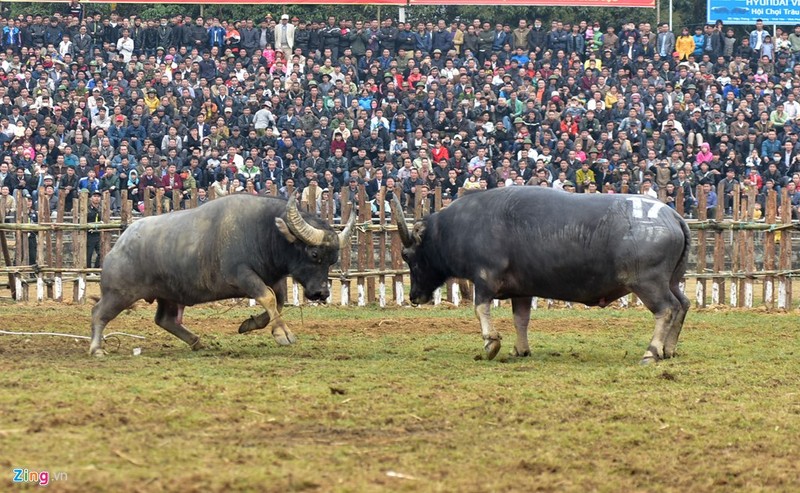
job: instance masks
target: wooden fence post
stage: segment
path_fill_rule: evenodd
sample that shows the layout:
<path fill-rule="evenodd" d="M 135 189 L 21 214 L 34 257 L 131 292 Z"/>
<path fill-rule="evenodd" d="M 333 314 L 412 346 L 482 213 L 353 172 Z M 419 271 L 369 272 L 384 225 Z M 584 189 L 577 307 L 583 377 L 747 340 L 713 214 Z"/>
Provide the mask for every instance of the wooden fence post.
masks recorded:
<path fill-rule="evenodd" d="M 764 236 L 764 270 L 768 272 L 773 272 L 776 268 L 775 248 L 776 240 L 776 234 L 774 230 L 767 230 Z M 766 224 L 775 226 L 777 217 L 777 192 L 773 189 L 768 192 L 766 204 L 765 219 Z M 763 300 L 767 308 L 773 308 L 775 300 L 775 275 L 767 275 L 764 280 L 763 293 Z"/>
<path fill-rule="evenodd" d="M 429 188 L 425 195 L 420 191 L 420 201 L 421 217 L 423 218 L 431 214 L 430 208 L 431 204 L 430 199 L 430 191 Z"/>
<path fill-rule="evenodd" d="M 335 203 L 332 192 L 328 191 L 328 195 L 326 199 L 324 196 L 321 202 L 320 218 L 324 221 L 330 225 L 334 225 L 335 209 Z"/>
<path fill-rule="evenodd" d="M 724 304 L 725 300 L 725 278 L 719 275 L 724 268 L 725 260 L 725 251 L 724 232 L 721 230 L 717 230 L 713 233 L 715 238 L 713 271 L 716 275 L 712 279 L 712 305 Z M 722 222 L 724 218 L 724 183 L 720 182 L 717 194 L 717 202 L 715 218 L 717 222 Z"/>
<path fill-rule="evenodd" d="M 37 265 L 49 267 L 53 265 L 50 262 L 50 235 L 48 231 L 43 231 L 38 234 L 37 243 Z M 46 224 L 51 222 L 50 210 L 49 203 L 45 194 L 45 188 L 39 188 L 38 201 L 38 216 L 39 224 Z M 41 280 L 41 286 L 45 293 L 42 293 L 42 298 L 46 297 L 53 300 L 53 287 L 51 282 L 46 282 L 49 276 L 41 272 L 38 274 L 37 285 L 38 288 Z M 74 251 L 74 239 L 73 241 L 73 253 Z M 73 222 L 75 217 L 73 213 Z"/>
<path fill-rule="evenodd" d="M 109 191 L 105 191 L 102 196 L 101 213 L 101 222 L 109 225 L 111 217 L 111 208 L 110 204 L 111 198 Z M 104 229 L 101 233 L 100 253 L 101 263 L 111 248 L 111 238 L 112 232 Z"/>
<path fill-rule="evenodd" d="M 316 200 L 318 185 L 312 183 L 307 186 L 308 190 L 305 200 L 301 198 L 300 205 L 300 210 L 311 213 L 316 215 Z"/>
<path fill-rule="evenodd" d="M 779 269 L 781 273 L 778 279 L 778 309 L 790 310 L 792 305 L 792 278 L 785 274 L 791 269 L 792 243 L 792 232 L 791 227 L 781 230 Z M 789 225 L 792 221 L 792 208 L 791 201 L 788 195 L 788 191 L 784 187 L 782 194 L 780 208 L 781 221 L 783 225 Z"/>
<path fill-rule="evenodd" d="M 701 229 L 697 234 L 698 241 L 696 269 L 697 273 L 701 276 L 696 281 L 696 305 L 701 308 L 706 306 L 707 281 L 704 276 L 706 268 L 707 243 L 706 236 L 706 231 Z M 704 223 L 707 219 L 707 195 L 704 191 L 702 185 L 697 185 L 696 196 L 698 200 L 697 211 L 698 220 Z"/>
<path fill-rule="evenodd" d="M 51 268 L 55 265 L 53 258 L 53 246 L 55 243 L 55 234 L 48 231 L 44 235 L 45 250 L 44 255 L 44 265 Z M 43 192 L 39 201 L 40 203 L 44 202 L 43 207 L 47 218 L 47 222 L 53 222 L 53 213 L 58 214 L 58 205 L 56 205 L 56 209 L 54 212 L 50 207 L 50 202 L 47 197 Z M 55 288 L 55 277 L 52 273 L 47 276 L 47 297 L 52 300 L 56 299 Z M 72 215 L 73 221 L 75 218 L 75 214 Z"/>
<path fill-rule="evenodd" d="M 732 241 L 730 257 L 731 272 L 740 272 L 743 265 L 741 251 L 738 244 L 742 242 L 737 240 L 743 240 L 744 231 L 735 232 L 731 231 L 731 237 Z M 733 185 L 733 195 L 731 199 L 731 219 L 734 221 L 739 221 L 741 217 L 740 210 L 740 188 L 738 182 Z M 732 278 L 730 284 L 730 306 L 735 307 L 741 306 L 741 294 L 740 290 L 741 284 L 739 279 Z"/>
<path fill-rule="evenodd" d="M 386 229 L 386 198 L 387 190 L 384 185 L 377 194 L 379 222 L 380 226 L 378 241 L 378 262 L 377 267 L 381 272 L 385 271 L 387 266 L 386 261 L 386 256 L 387 252 L 386 245 L 386 238 L 387 234 Z M 378 293 L 378 301 L 381 308 L 386 307 L 386 276 L 382 274 L 379 276 Z"/>
<path fill-rule="evenodd" d="M 21 224 L 27 222 L 28 211 L 27 202 L 21 190 L 16 190 L 15 197 L 17 207 L 16 216 L 16 223 Z M 27 234 L 23 231 L 18 248 L 21 252 L 21 262 L 17 265 L 29 265 L 30 252 L 28 250 Z"/>
<path fill-rule="evenodd" d="M 187 204 L 187 208 L 189 208 L 193 209 L 197 207 L 198 203 L 198 193 L 197 188 L 193 188 L 190 190 L 189 199 Z"/>
<path fill-rule="evenodd" d="M 63 273 L 60 269 L 64 268 L 64 233 L 59 229 L 52 235 L 49 233 L 45 233 L 48 237 L 55 236 L 55 249 L 47 265 L 49 268 L 55 266 L 57 270 L 52 277 L 53 287 L 53 299 L 58 302 L 63 301 Z M 58 204 L 56 212 L 56 223 L 61 224 L 65 222 L 66 199 L 66 194 L 60 193 L 58 199 Z M 72 215 L 73 221 L 80 207 L 73 204 L 72 211 Z M 52 257 L 56 257 L 53 264 Z M 50 249 L 48 244 L 48 251 Z"/>
<path fill-rule="evenodd" d="M 19 266 L 28 265 L 27 236 L 26 232 L 18 231 L 16 235 L 15 251 L 15 255 L 18 260 L 15 265 Z M 18 301 L 27 301 L 29 298 L 29 286 L 27 280 L 20 271 L 15 274 L 15 283 L 17 298 Z M 16 190 L 15 196 L 16 204 L 16 220 L 17 224 L 23 223 L 24 219 L 27 215 L 27 204 L 21 190 Z"/>
<path fill-rule="evenodd" d="M 349 271 L 351 266 L 352 248 L 351 242 L 349 242 L 341 252 L 340 269 L 342 273 L 340 290 L 340 301 L 341 305 L 346 306 L 350 304 L 351 294 L 351 282 L 349 276 Z M 349 199 L 349 192 L 343 192 L 341 203 L 341 222 L 345 223 L 350 220 L 350 215 L 356 213 L 352 203 Z M 357 231 L 353 233 L 358 235 Z"/>
<path fill-rule="evenodd" d="M 143 202 L 143 208 L 142 215 L 146 217 L 153 215 L 153 207 L 152 198 L 149 190 L 146 189 L 142 192 L 144 193 Z M 213 188 L 209 186 L 209 199 L 213 198 Z"/>
<path fill-rule="evenodd" d="M 755 272 L 755 233 L 752 231 L 746 231 L 746 235 L 743 248 L 745 252 L 745 263 L 744 268 L 746 273 L 750 274 Z M 754 303 L 754 284 L 752 278 L 748 277 L 744 281 L 743 292 L 744 290 L 744 308 L 752 308 Z M 747 191 L 747 221 L 752 222 L 755 214 L 756 192 L 755 187 L 750 187 Z"/>
<path fill-rule="evenodd" d="M 321 207 L 321 218 L 332 227 L 335 225 L 336 203 L 332 190 L 329 189 L 327 198 L 323 196 Z M 326 302 L 331 304 L 334 290 L 333 282 L 329 279 L 328 283 L 329 291 L 329 295 Z"/>
<path fill-rule="evenodd" d="M 367 230 L 363 232 L 358 230 L 358 239 L 357 243 L 358 247 L 357 267 L 359 271 L 357 278 L 357 306 L 365 306 L 368 302 L 368 292 L 364 272 L 366 271 L 368 263 L 368 256 L 371 251 L 371 231 Z M 358 203 L 358 221 L 362 223 L 370 224 L 371 211 L 369 205 L 366 200 L 365 184 L 359 184 L 357 197 Z"/>
<path fill-rule="evenodd" d="M 88 266 L 86 261 L 87 251 L 87 230 L 83 229 L 76 234 L 77 243 L 74 247 L 75 257 L 75 263 L 79 270 L 77 277 L 73 284 L 73 301 L 76 303 L 81 303 L 85 300 L 86 274 L 85 270 Z M 79 204 L 77 212 L 73 209 L 73 218 L 77 215 L 79 224 L 83 226 L 88 226 L 88 193 L 82 191 L 79 195 Z"/>
<path fill-rule="evenodd" d="M 416 186 L 416 192 L 414 195 L 414 204 L 413 208 L 415 221 L 419 221 L 423 216 L 423 209 L 422 204 L 423 200 L 422 193 L 422 185 Z"/>
<path fill-rule="evenodd" d="M 181 190 L 173 190 L 172 196 L 171 211 L 177 211 L 181 210 L 181 206 L 182 192 Z"/>
<path fill-rule="evenodd" d="M 404 292 L 403 275 L 396 273 L 404 267 L 401 253 L 403 246 L 398 232 L 396 229 L 390 233 L 390 251 L 391 267 L 395 272 L 393 279 L 392 293 L 396 305 L 401 306 L 404 302 Z M 395 217 L 396 211 L 391 209 L 392 219 L 395 224 L 400 221 L 405 221 L 405 217 L 403 213 L 402 207 L 396 207 L 397 213 L 398 211 L 401 217 Z"/>
<path fill-rule="evenodd" d="M 122 190 L 120 196 L 120 220 L 122 227 L 122 232 L 121 230 L 120 235 L 124 230 L 130 223 L 132 215 L 132 201 L 128 199 L 128 190 Z"/>
<path fill-rule="evenodd" d="M 5 230 L 0 232 L 0 251 L 1 249 L 5 267 L 11 267 L 12 265 L 11 257 Z M 0 196 L 0 224 L 5 223 L 5 217 L 8 209 L 7 200 L 5 196 Z M 12 298 L 16 298 L 16 288 L 15 281 L 12 274 L 8 273 L 8 285 Z"/>
<path fill-rule="evenodd" d="M 164 189 L 160 187 L 156 190 L 155 206 L 155 215 L 161 215 L 164 211 L 163 212 L 164 198 Z"/>

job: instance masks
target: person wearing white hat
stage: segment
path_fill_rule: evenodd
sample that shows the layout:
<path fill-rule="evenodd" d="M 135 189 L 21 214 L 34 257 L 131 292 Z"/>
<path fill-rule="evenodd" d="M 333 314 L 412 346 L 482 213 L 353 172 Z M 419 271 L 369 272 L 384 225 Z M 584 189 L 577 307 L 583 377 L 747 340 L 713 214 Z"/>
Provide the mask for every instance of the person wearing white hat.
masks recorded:
<path fill-rule="evenodd" d="M 295 26 L 289 22 L 289 17 L 287 14 L 283 14 L 280 19 L 280 23 L 276 24 L 274 30 L 275 48 L 283 51 L 286 56 L 285 60 L 291 60 L 294 46 Z"/>

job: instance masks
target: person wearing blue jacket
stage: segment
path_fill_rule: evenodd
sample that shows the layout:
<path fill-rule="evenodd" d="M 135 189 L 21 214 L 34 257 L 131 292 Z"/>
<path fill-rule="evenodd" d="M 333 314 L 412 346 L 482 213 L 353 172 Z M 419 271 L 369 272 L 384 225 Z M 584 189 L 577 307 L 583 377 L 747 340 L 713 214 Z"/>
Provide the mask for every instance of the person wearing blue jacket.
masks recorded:
<path fill-rule="evenodd" d="M 425 54 L 431 54 L 433 49 L 432 47 L 433 43 L 433 35 L 431 32 L 427 31 L 424 24 L 420 22 L 417 27 L 417 30 L 414 34 L 416 42 L 416 49 L 421 51 Z"/>
<path fill-rule="evenodd" d="M 512 42 L 512 38 L 510 32 L 506 32 L 502 23 L 497 23 L 495 29 L 493 33 L 493 37 L 492 52 L 498 52 L 502 51 L 505 44 Z"/>
<path fill-rule="evenodd" d="M 762 158 L 768 159 L 773 155 L 781 152 L 781 142 L 777 139 L 777 135 L 774 129 L 771 129 L 768 133 L 766 139 L 762 142 L 761 149 L 761 154 Z"/>
<path fill-rule="evenodd" d="M 696 57 L 694 58 L 699 61 L 703 54 L 706 40 L 706 37 L 703 33 L 703 29 L 700 25 L 695 28 L 695 34 L 693 35 L 693 39 L 695 44 L 695 48 L 692 54 Z"/>
<path fill-rule="evenodd" d="M 225 43 L 226 31 L 220 24 L 218 20 L 214 20 L 214 25 L 210 28 L 208 30 L 209 48 L 217 47 L 221 49 L 224 47 Z"/>

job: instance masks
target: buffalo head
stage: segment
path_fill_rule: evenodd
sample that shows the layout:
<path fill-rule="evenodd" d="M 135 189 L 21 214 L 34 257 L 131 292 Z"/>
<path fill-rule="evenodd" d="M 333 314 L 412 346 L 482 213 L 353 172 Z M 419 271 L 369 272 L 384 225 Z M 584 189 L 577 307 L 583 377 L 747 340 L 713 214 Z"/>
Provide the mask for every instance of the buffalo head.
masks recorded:
<path fill-rule="evenodd" d="M 396 194 L 391 204 L 392 215 L 398 228 L 398 232 L 403 244 L 402 256 L 405 262 L 409 265 L 411 281 L 410 300 L 413 304 L 423 304 L 428 302 L 432 299 L 434 291 L 445 282 L 446 278 L 440 272 L 439 266 L 432 264 L 426 250 L 434 247 L 429 246 L 430 242 L 426 242 L 426 221 L 421 221 L 416 223 L 411 231 L 408 229 L 399 199 Z"/>
<path fill-rule="evenodd" d="M 303 286 L 306 298 L 313 301 L 324 301 L 330 294 L 328 286 L 328 273 L 330 268 L 338 259 L 340 248 L 349 247 L 349 238 L 357 215 L 353 212 L 350 216 L 349 222 L 339 234 L 316 218 L 310 217 L 310 223 L 298 210 L 295 197 L 291 197 L 287 203 L 285 219 L 276 217 L 275 222 L 279 230 L 286 239 L 300 249 L 301 253 L 290 268 L 291 276 Z"/>

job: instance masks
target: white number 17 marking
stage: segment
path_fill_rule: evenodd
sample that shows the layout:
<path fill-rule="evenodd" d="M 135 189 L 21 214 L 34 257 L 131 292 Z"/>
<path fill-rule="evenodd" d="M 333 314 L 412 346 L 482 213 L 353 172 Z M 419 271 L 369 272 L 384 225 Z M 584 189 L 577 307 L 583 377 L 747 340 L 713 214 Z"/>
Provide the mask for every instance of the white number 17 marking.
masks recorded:
<path fill-rule="evenodd" d="M 656 219 L 661 208 L 665 207 L 665 205 L 659 201 L 643 200 L 642 198 L 634 196 L 626 199 L 632 203 L 632 211 L 633 217 L 639 219 L 644 217 L 644 204 L 648 204 L 649 208 L 646 216 L 651 219 Z"/>

